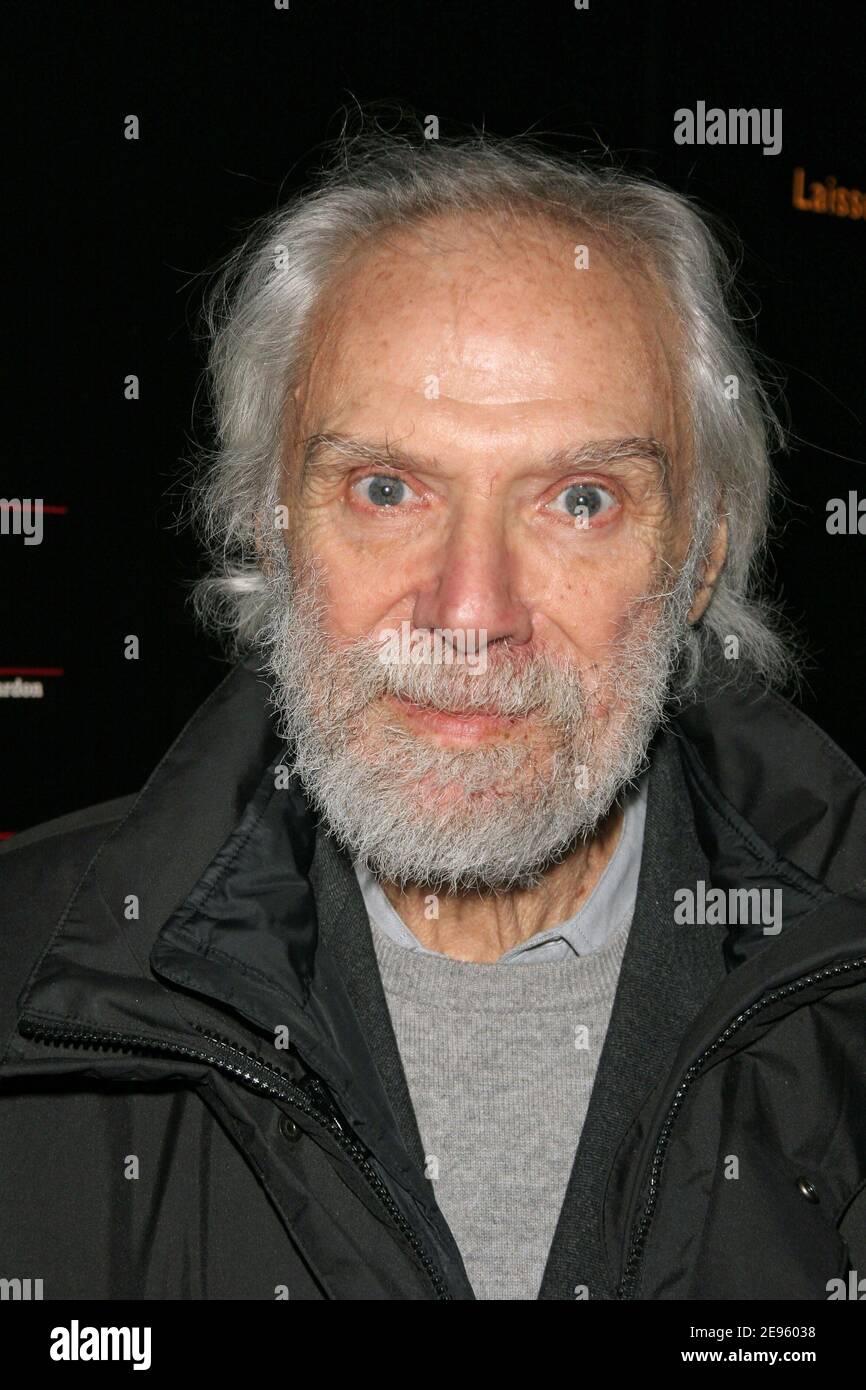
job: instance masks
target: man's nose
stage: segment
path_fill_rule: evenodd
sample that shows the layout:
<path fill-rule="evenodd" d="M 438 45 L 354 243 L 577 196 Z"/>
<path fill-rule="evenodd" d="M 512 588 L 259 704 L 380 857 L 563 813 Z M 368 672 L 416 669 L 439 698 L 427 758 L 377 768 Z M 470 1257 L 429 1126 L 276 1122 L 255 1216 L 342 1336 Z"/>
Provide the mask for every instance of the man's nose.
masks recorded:
<path fill-rule="evenodd" d="M 464 633 L 486 631 L 486 642 L 491 643 L 506 638 L 516 645 L 531 640 L 532 624 L 529 608 L 518 595 L 516 559 L 506 537 L 501 519 L 480 523 L 477 514 L 455 521 L 437 557 L 434 578 L 418 593 L 413 612 L 413 627 L 421 629 L 462 629 Z"/>

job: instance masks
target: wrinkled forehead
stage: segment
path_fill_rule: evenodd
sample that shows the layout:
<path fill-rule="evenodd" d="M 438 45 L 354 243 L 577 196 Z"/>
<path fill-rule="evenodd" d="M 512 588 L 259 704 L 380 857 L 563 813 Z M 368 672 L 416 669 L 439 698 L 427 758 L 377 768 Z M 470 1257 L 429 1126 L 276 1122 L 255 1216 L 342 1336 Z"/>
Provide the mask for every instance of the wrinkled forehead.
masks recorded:
<path fill-rule="evenodd" d="M 353 413 L 434 401 L 457 416 L 490 407 L 490 419 L 531 417 L 557 401 L 574 412 L 575 425 L 651 435 L 664 441 L 673 462 L 684 459 L 687 418 L 678 388 L 679 338 L 675 316 L 659 283 L 640 259 L 609 238 L 577 225 L 526 218 L 474 214 L 439 218 L 414 228 L 395 230 L 372 237 L 352 254 L 325 291 L 310 325 L 308 369 L 295 394 L 305 433 L 347 425 Z"/>

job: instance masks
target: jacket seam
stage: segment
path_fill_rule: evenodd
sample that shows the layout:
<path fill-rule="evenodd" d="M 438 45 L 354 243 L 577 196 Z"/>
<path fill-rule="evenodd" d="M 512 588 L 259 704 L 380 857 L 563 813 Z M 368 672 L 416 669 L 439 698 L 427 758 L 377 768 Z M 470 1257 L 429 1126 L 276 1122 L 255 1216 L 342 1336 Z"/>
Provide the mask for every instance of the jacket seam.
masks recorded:
<path fill-rule="evenodd" d="M 861 1178 L 858 1184 L 844 1200 L 838 1208 L 834 1219 L 834 1223 L 839 1230 L 846 1214 L 850 1208 L 859 1197 L 866 1192 L 866 1173 Z"/>

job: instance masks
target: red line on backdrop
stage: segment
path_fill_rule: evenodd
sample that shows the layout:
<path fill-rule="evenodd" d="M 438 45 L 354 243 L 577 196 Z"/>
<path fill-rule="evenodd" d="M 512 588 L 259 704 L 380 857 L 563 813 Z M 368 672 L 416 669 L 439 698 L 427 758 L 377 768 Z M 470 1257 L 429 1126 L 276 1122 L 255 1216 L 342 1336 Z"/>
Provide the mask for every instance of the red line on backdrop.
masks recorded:
<path fill-rule="evenodd" d="M 64 668 L 35 667 L 31 668 L 19 667 L 0 667 L 0 676 L 60 676 L 64 675 Z"/>
<path fill-rule="evenodd" d="M 40 511 L 44 513 L 61 514 L 67 514 L 69 509 L 67 505 L 40 504 L 36 502 L 30 504 L 33 510 Z M 16 499 L 10 500 L 4 500 L 0 501 L 0 505 L 10 510 L 21 509 L 22 503 Z"/>

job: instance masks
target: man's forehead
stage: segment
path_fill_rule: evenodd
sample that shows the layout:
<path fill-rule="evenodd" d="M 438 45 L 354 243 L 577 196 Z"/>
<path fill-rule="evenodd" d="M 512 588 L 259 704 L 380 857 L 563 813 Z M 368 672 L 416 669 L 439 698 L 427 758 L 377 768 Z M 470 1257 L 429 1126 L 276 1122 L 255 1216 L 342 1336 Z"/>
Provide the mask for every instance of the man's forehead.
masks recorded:
<path fill-rule="evenodd" d="M 357 348 L 383 356 L 392 342 L 403 355 L 408 336 L 421 352 L 442 356 L 447 347 L 463 368 L 483 366 L 488 353 L 495 359 L 497 346 L 512 343 L 525 354 L 549 355 L 554 363 L 569 351 L 569 339 L 579 332 L 617 340 L 618 348 L 639 346 L 669 324 L 663 295 L 635 258 L 614 251 L 603 238 L 576 227 L 511 223 L 497 236 L 471 219 L 450 218 L 445 231 L 423 225 L 370 243 L 353 255 L 322 295 L 313 317 L 313 331 L 328 358 Z M 575 241 L 587 237 L 587 245 Z"/>
<path fill-rule="evenodd" d="M 328 421 L 340 420 L 336 431 L 364 435 L 400 432 L 408 417 L 423 412 L 435 434 L 449 428 L 448 415 L 456 432 L 488 430 L 486 408 L 499 409 L 505 430 L 534 432 L 533 417 L 551 422 L 558 406 L 580 418 L 560 436 L 604 439 L 642 436 L 662 439 L 670 453 L 676 449 L 672 347 L 663 304 L 641 276 L 624 275 L 598 248 L 589 269 L 578 270 L 569 259 L 552 266 L 549 248 L 540 280 L 532 270 L 534 245 L 526 245 L 512 275 L 501 275 L 495 282 L 474 271 L 470 258 L 445 257 L 446 272 L 428 275 L 428 258 L 437 253 L 422 240 L 409 254 L 400 245 L 374 252 L 332 287 L 320 306 L 311 335 L 312 352 L 308 377 L 296 392 L 301 437 L 330 432 Z M 381 295 L 370 269 L 390 257 L 400 260 L 390 282 L 393 293 Z M 547 235 L 564 237 L 563 251 L 574 252 L 564 229 L 548 229 Z M 505 269 L 513 251 L 500 244 Z"/>

